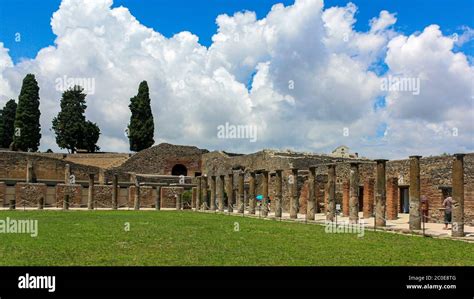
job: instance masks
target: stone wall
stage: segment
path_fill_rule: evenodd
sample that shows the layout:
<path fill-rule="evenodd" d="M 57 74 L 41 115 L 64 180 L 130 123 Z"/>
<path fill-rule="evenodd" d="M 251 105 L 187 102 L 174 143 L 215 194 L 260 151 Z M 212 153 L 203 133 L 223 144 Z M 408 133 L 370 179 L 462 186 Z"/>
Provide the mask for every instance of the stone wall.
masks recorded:
<path fill-rule="evenodd" d="M 15 187 L 16 198 L 16 207 L 38 207 L 38 203 L 42 200 L 44 201 L 46 198 L 47 187 L 46 184 L 38 183 L 17 183 Z"/>
<path fill-rule="evenodd" d="M 155 208 L 156 204 L 156 193 L 153 187 L 149 186 L 141 186 L 140 189 L 140 207 L 143 208 Z M 134 207 L 134 203 L 136 190 L 136 186 L 130 186 L 129 188 L 128 205 L 131 209 L 132 208 Z"/>
<path fill-rule="evenodd" d="M 94 208 L 112 208 L 112 185 L 94 185 Z"/>
<path fill-rule="evenodd" d="M 73 185 L 60 184 L 56 185 L 56 206 L 62 209 L 65 196 L 65 195 L 69 195 L 69 207 L 82 207 L 82 186 L 80 185 L 75 184 Z"/>
<path fill-rule="evenodd" d="M 201 172 L 201 158 L 202 154 L 207 153 L 207 150 L 198 148 L 193 146 L 183 146 L 164 143 L 141 151 L 134 155 L 119 167 L 113 169 L 114 171 L 123 172 L 134 172 L 140 174 L 152 174 L 171 175 L 173 167 L 178 164 L 184 165 L 187 169 L 187 176 L 193 176 L 197 172 Z"/>
<path fill-rule="evenodd" d="M 81 165 L 46 156 L 46 154 L 42 154 L 21 152 L 0 151 L 0 180 L 13 179 L 26 180 L 26 175 L 27 161 L 30 160 L 34 163 L 34 172 L 37 179 L 48 180 L 55 180 L 64 182 L 65 165 L 70 163 L 71 173 L 75 175 L 76 180 L 87 180 L 89 173 L 99 174 L 99 168 L 97 167 Z"/>
<path fill-rule="evenodd" d="M 452 186 L 452 166 L 453 156 L 437 156 L 435 157 L 426 157 L 420 159 L 420 182 L 421 196 L 426 196 L 429 203 L 429 213 L 430 221 L 435 222 L 444 222 L 444 215 L 440 208 L 442 208 L 442 203 L 444 199 L 443 192 L 443 188 Z M 469 153 L 464 158 L 464 180 L 465 222 L 474 225 L 474 153 Z M 398 186 L 409 186 L 410 177 L 409 170 L 410 162 L 407 158 L 406 160 L 396 160 L 387 162 L 387 177 L 394 177 L 398 178 Z"/>
<path fill-rule="evenodd" d="M 161 190 L 161 197 L 160 195 L 161 201 L 161 208 L 176 208 L 176 196 L 180 197 L 183 192 L 184 192 L 184 188 L 180 187 L 162 187 Z"/>
<path fill-rule="evenodd" d="M 6 198 L 6 184 L 2 182 L 0 182 L 0 207 L 2 207 L 8 205 Z"/>

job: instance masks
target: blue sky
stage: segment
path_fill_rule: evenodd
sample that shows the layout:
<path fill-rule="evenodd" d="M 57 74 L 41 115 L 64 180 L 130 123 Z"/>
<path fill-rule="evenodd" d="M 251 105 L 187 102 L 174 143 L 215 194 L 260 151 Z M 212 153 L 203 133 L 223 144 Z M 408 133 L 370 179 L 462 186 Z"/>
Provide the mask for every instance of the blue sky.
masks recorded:
<path fill-rule="evenodd" d="M 237 11 L 248 10 L 256 12 L 258 18 L 264 17 L 275 3 L 292 4 L 292 0 L 198 0 L 194 1 L 184 0 L 156 0 L 152 1 L 138 0 L 114 0 L 114 7 L 123 6 L 127 7 L 136 18 L 143 24 L 169 37 L 176 33 L 186 30 L 196 34 L 200 39 L 200 43 L 206 46 L 210 45 L 212 36 L 216 31 L 215 19 L 220 14 L 226 13 L 230 15 Z M 431 1 L 421 0 L 355 0 L 351 1 L 358 6 L 356 30 L 361 31 L 367 31 L 369 20 L 385 9 L 392 13 L 396 12 L 398 20 L 395 27 L 398 31 L 408 34 L 421 30 L 431 24 L 439 24 L 445 36 L 455 32 L 462 33 L 461 26 L 474 27 L 474 0 L 449 1 L 435 0 Z M 34 58 L 38 50 L 49 45 L 53 45 L 55 37 L 51 30 L 50 21 L 51 16 L 59 8 L 60 0 L 1 0 L 0 5 L 0 40 L 10 50 L 9 54 L 16 63 L 23 58 Z M 474 56 L 474 45 L 472 41 L 455 50 L 461 51 L 470 56 Z M 348 1 L 332 1 L 326 0 L 325 7 L 346 5 Z M 14 41 L 17 33 L 21 33 L 21 43 Z"/>
<path fill-rule="evenodd" d="M 474 100 L 472 84 L 474 76 L 474 1 L 408 0 L 354 0 L 350 6 L 347 1 L 326 0 L 323 11 L 319 0 L 227 0 L 115 0 L 111 9 L 109 0 L 65 0 L 60 10 L 60 0 L 0 0 L 0 108 L 9 99 L 17 99 L 21 86 L 21 77 L 34 72 L 40 85 L 42 138 L 40 148 L 58 150 L 50 123 L 60 110 L 59 100 L 69 81 L 94 82 L 87 90 L 87 118 L 97 123 L 101 130 L 99 145 L 103 151 L 127 152 L 130 146 L 123 132 L 130 119 L 129 102 L 142 79 L 148 81 L 155 124 L 155 142 L 195 145 L 202 148 L 241 152 L 251 152 L 267 148 L 327 153 L 343 143 L 366 157 L 402 158 L 413 154 L 434 155 L 446 152 L 472 152 L 474 148 Z M 218 138 L 216 128 L 226 123 L 256 127 L 259 133 L 257 142 Z M 390 75 L 412 84 L 387 86 L 380 83 Z M 233 14 L 253 10 L 259 20 L 267 16 L 265 22 L 255 21 L 251 13 Z M 270 8 L 278 2 L 285 6 L 270 13 Z M 220 31 L 211 47 L 212 37 L 219 27 Z M 57 37 L 52 33 L 51 20 L 55 11 L 53 22 Z M 231 17 L 220 17 L 217 25 L 216 18 L 224 13 Z M 457 43 L 453 37 L 455 32 L 460 38 Z M 18 63 L 27 58 L 29 63 Z"/>

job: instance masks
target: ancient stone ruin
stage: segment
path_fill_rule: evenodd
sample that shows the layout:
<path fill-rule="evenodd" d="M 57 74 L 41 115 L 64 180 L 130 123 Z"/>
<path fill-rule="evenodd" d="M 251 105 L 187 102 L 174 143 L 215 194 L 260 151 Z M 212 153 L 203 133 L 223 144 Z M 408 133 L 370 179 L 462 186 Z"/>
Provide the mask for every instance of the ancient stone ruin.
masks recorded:
<path fill-rule="evenodd" d="M 464 225 L 474 225 L 474 153 L 429 157 L 412 156 L 402 160 L 372 160 L 354 155 L 330 155 L 267 150 L 245 155 L 200 149 L 196 147 L 161 144 L 135 154 L 55 154 L 0 151 L 0 207 L 12 209 L 20 208 L 95 209 L 182 209 L 255 215 L 262 217 L 282 217 L 287 214 L 289 219 L 298 219 L 303 217 L 305 221 L 313 221 L 316 215 L 323 214 L 328 221 L 335 221 L 338 215 L 348 217 L 350 223 L 356 224 L 362 219 L 374 218 L 376 227 L 383 227 L 403 214 L 409 214 L 409 228 L 414 231 L 420 230 L 423 222 L 443 222 L 442 201 L 450 195 L 453 199 L 453 236 L 464 236 Z M 421 209 L 421 200 L 423 196 L 427 198 L 429 208 L 425 218 Z"/>

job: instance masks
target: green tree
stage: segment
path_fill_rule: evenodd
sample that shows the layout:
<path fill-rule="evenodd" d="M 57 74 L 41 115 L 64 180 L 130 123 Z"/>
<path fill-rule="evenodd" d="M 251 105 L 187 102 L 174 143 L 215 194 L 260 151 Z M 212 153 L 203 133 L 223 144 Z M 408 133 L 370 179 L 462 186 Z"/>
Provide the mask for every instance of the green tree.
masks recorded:
<path fill-rule="evenodd" d="M 67 149 L 69 152 L 74 153 L 79 149 L 84 149 L 88 151 L 93 152 L 99 149 L 96 145 L 100 134 L 100 130 L 97 125 L 91 122 L 87 121 L 84 114 L 87 107 L 85 103 L 86 94 L 83 92 L 83 88 L 79 86 L 75 86 L 63 92 L 60 105 L 61 106 L 61 110 L 53 120 L 52 127 L 56 135 L 56 141 L 59 147 Z"/>
<path fill-rule="evenodd" d="M 154 143 L 154 121 L 150 103 L 149 90 L 146 80 L 140 83 L 137 95 L 131 98 L 129 107 L 131 111 L 130 123 L 128 126 L 128 134 L 130 146 L 130 150 L 135 151 L 139 151 L 151 147 Z"/>
<path fill-rule="evenodd" d="M 81 145 L 80 148 L 83 149 L 87 150 L 89 152 L 95 152 L 101 149 L 96 145 L 98 141 L 100 134 L 100 130 L 97 124 L 89 121 L 86 121 L 84 125 L 84 137 Z"/>
<path fill-rule="evenodd" d="M 16 102 L 12 99 L 7 102 L 2 111 L 0 121 L 0 147 L 7 148 L 10 146 L 13 140 L 14 132 L 14 125 L 17 106 Z"/>
<path fill-rule="evenodd" d="M 19 96 L 14 125 L 14 129 L 15 131 L 13 140 L 15 148 L 24 151 L 37 151 L 40 143 L 41 135 L 40 116 L 41 114 L 39 108 L 39 87 L 34 75 L 32 74 L 27 74 L 23 81 L 21 91 Z"/>

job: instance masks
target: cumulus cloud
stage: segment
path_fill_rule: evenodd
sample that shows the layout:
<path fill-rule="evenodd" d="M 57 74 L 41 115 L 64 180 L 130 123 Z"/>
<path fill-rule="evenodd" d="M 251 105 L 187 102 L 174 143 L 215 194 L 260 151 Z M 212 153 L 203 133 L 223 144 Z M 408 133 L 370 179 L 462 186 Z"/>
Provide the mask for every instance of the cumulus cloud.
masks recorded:
<path fill-rule="evenodd" d="M 248 152 L 266 148 L 286 148 L 319 152 L 327 152 L 343 143 L 365 156 L 400 157 L 415 153 L 436 154 L 446 151 L 472 151 L 472 118 L 465 112 L 472 113 L 472 99 L 471 95 L 473 68 L 462 53 L 453 53 L 453 40 L 443 36 L 436 24 L 425 28 L 421 34 L 406 36 L 395 31 L 396 14 L 383 10 L 369 22 L 369 32 L 354 31 L 356 7 L 352 2 L 343 7 L 324 8 L 322 0 L 297 0 L 290 6 L 275 4 L 264 18 L 258 20 L 254 12 L 238 12 L 233 15 L 219 15 L 216 20 L 218 28 L 208 49 L 200 44 L 198 36 L 186 31 L 167 38 L 158 32 L 141 24 L 125 7 L 112 8 L 112 0 L 64 0 L 51 19 L 52 30 L 56 37 L 54 45 L 42 49 L 35 58 L 13 65 L 6 49 L 0 42 L 0 106 L 19 93 L 23 76 L 27 73 L 35 73 L 40 85 L 43 136 L 41 149 L 57 148 L 50 128 L 52 119 L 58 112 L 61 93 L 54 85 L 58 78 L 94 78 L 95 91 L 87 96 L 87 118 L 99 124 L 102 132 L 99 144 L 104 151 L 128 151 L 128 144 L 124 131 L 130 118 L 129 100 L 136 92 L 140 81 L 147 80 L 150 87 L 155 124 L 155 140 L 237 152 Z M 404 92 L 382 90 L 380 80 L 389 75 L 421 78 L 421 87 L 419 96 Z M 256 126 L 258 134 L 256 143 L 245 139 L 219 139 L 216 127 L 226 124 Z M 389 70 L 382 76 L 371 70 L 385 62 Z M 374 103 L 385 97 L 386 105 L 374 110 Z M 458 129 L 457 139 L 452 136 L 453 128 Z M 417 141 L 420 137 L 427 138 L 424 142 Z M 380 135 L 381 128 L 385 128 L 385 134 Z"/>

